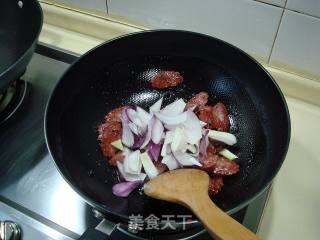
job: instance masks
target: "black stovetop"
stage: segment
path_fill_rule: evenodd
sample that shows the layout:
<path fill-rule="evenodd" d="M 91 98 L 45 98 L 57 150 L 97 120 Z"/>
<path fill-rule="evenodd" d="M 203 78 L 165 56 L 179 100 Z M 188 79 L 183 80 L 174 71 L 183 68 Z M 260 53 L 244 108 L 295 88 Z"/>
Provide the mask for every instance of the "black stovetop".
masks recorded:
<path fill-rule="evenodd" d="M 0 126 L 0 158 L 1 162 L 0 175 L 0 220 L 12 220 L 19 224 L 23 232 L 23 240 L 48 239 L 77 239 L 88 229 L 97 225 L 101 220 L 94 216 L 91 207 L 80 198 L 62 178 L 55 167 L 46 147 L 43 127 L 45 106 L 52 88 L 69 65 L 79 57 L 77 55 L 40 44 L 37 49 L 22 79 L 27 82 L 28 94 L 19 110 L 10 119 Z M 267 191 L 246 207 L 232 216 L 253 231 L 257 231 L 258 226 L 267 196 Z M 201 229 L 196 229 L 177 235 L 143 234 L 144 239 L 210 239 L 207 233 Z M 106 221 L 111 227 L 117 224 L 110 221 Z M 122 236 L 117 239 L 124 239 Z"/>

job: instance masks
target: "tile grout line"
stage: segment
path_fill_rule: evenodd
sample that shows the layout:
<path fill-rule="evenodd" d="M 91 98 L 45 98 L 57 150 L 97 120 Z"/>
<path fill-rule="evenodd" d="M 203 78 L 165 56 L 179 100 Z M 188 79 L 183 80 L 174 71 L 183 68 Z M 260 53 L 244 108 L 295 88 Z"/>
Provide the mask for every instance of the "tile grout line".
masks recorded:
<path fill-rule="evenodd" d="M 286 0 L 284 7 L 281 9 L 283 9 L 282 12 L 279 22 L 279 23 L 275 36 L 274 41 L 273 41 L 269 56 L 268 57 L 267 64 L 270 65 L 270 61 L 272 53 L 274 49 L 275 43 L 278 36 L 278 35 L 282 21 L 285 10 L 286 5 L 288 0 Z"/>
<path fill-rule="evenodd" d="M 297 13 L 303 15 L 314 18 L 318 20 L 320 20 L 320 16 L 319 18 L 318 16 L 307 13 L 292 9 L 288 8 L 285 9 L 291 12 Z"/>
<path fill-rule="evenodd" d="M 268 5 L 276 7 L 283 8 L 283 7 L 278 5 L 266 2 L 264 2 L 261 0 L 253 0 L 253 1 Z"/>
<path fill-rule="evenodd" d="M 143 27 L 135 25 L 118 20 L 108 16 L 105 16 L 97 15 L 93 13 L 84 11 L 84 10 L 72 8 L 72 7 L 65 5 L 54 4 L 41 1 L 40 2 L 40 3 L 46 5 L 51 6 L 64 10 L 71 11 L 75 13 L 79 13 L 87 16 L 108 21 L 114 23 L 123 25 L 129 27 L 134 28 L 140 30 L 148 30 L 148 28 Z"/>

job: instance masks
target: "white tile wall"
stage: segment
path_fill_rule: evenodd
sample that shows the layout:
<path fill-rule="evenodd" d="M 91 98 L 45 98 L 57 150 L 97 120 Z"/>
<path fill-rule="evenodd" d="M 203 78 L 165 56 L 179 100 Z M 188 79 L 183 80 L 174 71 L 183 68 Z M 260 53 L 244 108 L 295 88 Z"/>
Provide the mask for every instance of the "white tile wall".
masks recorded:
<path fill-rule="evenodd" d="M 108 0 L 109 15 L 116 17 L 124 17 L 133 22 L 142 24 L 152 28 L 162 28 L 185 29 L 209 34 L 227 41 L 239 47 L 253 55 L 265 61 L 268 59 L 281 16 L 282 12 L 281 8 L 261 3 L 256 1 L 240 0 L 205 0 L 201 1 L 187 0 L 123 0 Z"/>
<path fill-rule="evenodd" d="M 320 19 L 294 12 L 286 9 L 285 11 L 270 60 L 271 65 L 282 68 L 288 68 L 296 72 L 310 77 L 320 81 Z"/>
<path fill-rule="evenodd" d="M 275 5 L 283 7 L 285 6 L 286 0 L 258 0 L 256 1 L 264 2 L 266 3 Z"/>
<path fill-rule="evenodd" d="M 287 5 L 286 7 L 289 9 L 304 13 L 306 13 L 315 16 L 320 17 L 320 0 L 288 0 Z"/>

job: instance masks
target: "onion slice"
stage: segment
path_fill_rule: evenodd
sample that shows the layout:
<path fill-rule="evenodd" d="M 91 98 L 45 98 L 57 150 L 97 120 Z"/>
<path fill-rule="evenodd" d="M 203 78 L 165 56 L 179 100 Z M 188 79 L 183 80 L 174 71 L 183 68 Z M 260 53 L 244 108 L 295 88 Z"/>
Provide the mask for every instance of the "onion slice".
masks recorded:
<path fill-rule="evenodd" d="M 124 169 L 126 173 L 135 174 L 141 174 L 142 164 L 140 160 L 140 151 L 138 150 L 135 151 L 131 152 L 130 150 L 129 153 L 125 151 L 125 158 L 123 164 L 124 162 Z"/>
<path fill-rule="evenodd" d="M 234 154 L 230 151 L 227 149 L 226 148 L 222 149 L 220 152 L 219 150 L 219 154 L 226 158 L 230 160 L 234 160 L 234 159 L 238 158 L 238 156 Z"/>
<path fill-rule="evenodd" d="M 188 113 L 184 112 L 176 116 L 169 116 L 156 112 L 155 113 L 156 116 L 162 123 L 170 125 L 175 125 L 180 124 L 186 121 L 187 119 L 187 114 Z"/>
<path fill-rule="evenodd" d="M 129 119 L 127 115 L 126 110 L 123 110 L 122 113 L 121 118 L 123 131 L 122 132 L 122 140 L 123 144 L 127 146 L 128 147 L 132 147 L 134 143 L 134 136 L 129 126 Z"/>
<path fill-rule="evenodd" d="M 176 116 L 184 112 L 184 111 L 186 104 L 183 100 L 182 98 L 181 98 L 177 100 L 168 105 L 161 110 L 160 113 L 164 115 L 171 116 Z"/>
<path fill-rule="evenodd" d="M 174 134 L 172 139 L 171 148 L 173 152 L 179 151 L 183 151 L 182 152 L 187 149 L 187 140 L 184 131 L 179 127 L 175 129 Z"/>
<path fill-rule="evenodd" d="M 117 166 L 120 173 L 123 178 L 127 181 L 142 181 L 146 178 L 146 174 L 145 173 L 135 174 L 126 173 L 124 170 L 124 164 L 119 161 L 117 161 Z"/>
<path fill-rule="evenodd" d="M 134 143 L 132 147 L 132 149 L 136 149 L 141 147 L 145 139 L 145 137 L 140 135 L 134 135 Z"/>
<path fill-rule="evenodd" d="M 159 119 L 154 119 L 153 125 L 152 128 L 151 138 L 152 140 L 155 144 L 159 144 L 159 141 L 160 143 L 162 136 L 163 131 L 164 133 L 164 128 L 162 124 Z"/>
<path fill-rule="evenodd" d="M 148 153 L 145 152 L 141 154 L 140 157 L 144 170 L 150 179 L 151 179 L 157 176 L 159 173 L 157 169 L 152 161 L 149 156 Z"/>
<path fill-rule="evenodd" d="M 200 162 L 195 158 L 187 153 L 181 152 L 173 152 L 173 154 L 177 161 L 183 166 L 191 166 L 195 165 L 198 166 L 202 166 Z"/>
<path fill-rule="evenodd" d="M 234 135 L 230 133 L 217 131 L 213 130 L 209 130 L 208 135 L 211 139 L 225 143 L 229 145 L 233 145 L 237 143 L 237 139 L 236 139 L 235 135 Z"/>
<path fill-rule="evenodd" d="M 141 120 L 145 127 L 147 126 L 152 117 L 152 115 L 147 112 L 143 109 L 140 107 L 138 105 L 136 109 L 137 115 L 140 119 Z"/>
<path fill-rule="evenodd" d="M 203 133 L 202 139 L 200 141 L 199 147 L 199 151 L 202 156 L 206 156 L 207 154 L 207 150 L 209 143 L 209 139 L 208 134 L 209 130 L 204 130 Z"/>
<path fill-rule="evenodd" d="M 148 152 L 151 157 L 153 161 L 157 162 L 159 158 L 160 154 L 161 146 L 161 144 L 156 144 L 152 141 L 151 141 L 148 146 Z"/>
<path fill-rule="evenodd" d="M 142 121 L 139 117 L 136 111 L 132 109 L 129 108 L 127 109 L 126 110 L 127 115 L 131 122 L 138 126 L 138 127 L 142 127 L 141 128 L 145 125 L 142 122 Z"/>
<path fill-rule="evenodd" d="M 187 140 L 188 143 L 193 144 L 198 144 L 202 136 L 202 127 L 198 118 L 195 114 L 195 113 L 189 110 L 185 113 L 187 114 L 187 119 L 183 124 L 184 130 Z"/>
<path fill-rule="evenodd" d="M 172 143 L 174 132 L 170 131 L 167 131 L 166 133 L 164 142 L 162 148 L 161 152 L 161 156 L 163 156 L 163 157 L 167 155 L 167 146 L 171 143 Z"/>
<path fill-rule="evenodd" d="M 112 190 L 113 194 L 119 197 L 126 197 L 134 190 L 142 184 L 142 181 L 130 181 L 128 182 L 124 182 L 116 184 L 112 187 Z"/>
<path fill-rule="evenodd" d="M 198 145 L 196 145 L 188 144 L 187 146 L 187 150 L 191 152 L 191 155 L 196 156 L 198 156 L 199 152 L 199 148 Z"/>
<path fill-rule="evenodd" d="M 146 147 L 150 141 L 151 139 L 152 133 L 152 129 L 154 121 L 154 118 L 152 118 L 149 122 L 147 128 L 147 133 L 146 133 L 144 141 L 140 148 L 141 149 Z"/>
<path fill-rule="evenodd" d="M 128 125 L 130 129 L 134 134 L 139 135 L 139 133 L 137 125 L 133 124 L 135 123 L 129 122 Z"/>
<path fill-rule="evenodd" d="M 165 123 L 164 128 L 168 130 L 173 131 L 178 127 L 181 126 L 179 124 L 175 125 L 166 124 Z"/>
<path fill-rule="evenodd" d="M 124 149 L 121 139 L 118 139 L 118 140 L 111 142 L 111 145 L 115 147 L 117 149 L 122 151 Z"/>
<path fill-rule="evenodd" d="M 164 157 L 163 156 L 162 163 L 165 164 L 168 168 L 169 170 L 173 170 L 178 168 L 180 167 L 178 162 L 171 153 L 170 155 L 168 155 Z"/>
<path fill-rule="evenodd" d="M 207 123 L 200 120 L 199 122 L 200 122 L 201 127 L 205 127 L 207 124 Z"/>
<path fill-rule="evenodd" d="M 152 105 L 149 109 L 150 113 L 160 112 L 158 111 L 160 111 L 163 100 L 163 97 L 162 97 Z"/>

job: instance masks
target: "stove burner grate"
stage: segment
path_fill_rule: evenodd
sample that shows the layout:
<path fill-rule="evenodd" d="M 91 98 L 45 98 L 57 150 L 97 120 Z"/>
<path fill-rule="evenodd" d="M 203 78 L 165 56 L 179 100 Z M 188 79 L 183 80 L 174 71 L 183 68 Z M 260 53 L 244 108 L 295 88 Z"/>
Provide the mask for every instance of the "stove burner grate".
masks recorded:
<path fill-rule="evenodd" d="M 27 82 L 22 80 L 17 80 L 2 94 L 0 96 L 0 124 L 4 123 L 5 122 L 13 116 L 20 108 L 26 96 L 27 90 Z"/>

